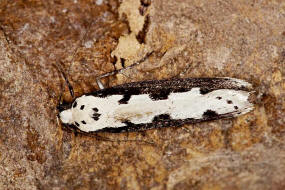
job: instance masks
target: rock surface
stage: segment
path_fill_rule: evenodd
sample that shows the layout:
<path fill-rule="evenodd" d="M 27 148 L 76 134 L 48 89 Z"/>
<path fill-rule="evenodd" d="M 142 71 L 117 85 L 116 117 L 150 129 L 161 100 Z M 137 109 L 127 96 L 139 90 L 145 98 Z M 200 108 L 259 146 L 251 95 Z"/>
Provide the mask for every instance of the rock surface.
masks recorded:
<path fill-rule="evenodd" d="M 285 189 L 285 2 L 281 0 L 269 1 L 229 1 L 186 0 L 174 1 L 126 0 L 118 2 L 114 0 L 106 1 L 56 0 L 52 1 L 34 0 L 24 1 L 18 0 L 12 1 L 2 0 L 0 4 L 0 169 L 0 189 L 171 189 Z M 257 97 L 254 111 L 238 118 L 178 127 L 134 133 L 87 135 L 75 133 L 61 127 L 57 120 L 57 105 L 62 92 L 66 101 L 71 99 L 60 70 L 64 71 L 74 88 L 76 96 L 99 89 L 94 78 L 104 73 L 130 65 L 141 60 L 140 64 L 119 74 L 107 78 L 103 81 L 106 86 L 112 86 L 126 82 L 177 77 L 210 77 L 225 76 L 243 79 L 254 84 Z"/>

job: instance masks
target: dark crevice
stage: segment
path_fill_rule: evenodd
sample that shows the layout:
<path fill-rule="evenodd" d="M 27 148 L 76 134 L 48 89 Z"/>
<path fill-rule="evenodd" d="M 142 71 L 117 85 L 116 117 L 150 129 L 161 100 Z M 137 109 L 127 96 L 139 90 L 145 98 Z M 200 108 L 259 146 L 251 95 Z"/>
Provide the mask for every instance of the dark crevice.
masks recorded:
<path fill-rule="evenodd" d="M 125 59 L 124 58 L 120 58 L 122 68 L 125 68 Z"/>
<path fill-rule="evenodd" d="M 144 24 L 142 30 L 137 34 L 136 38 L 140 44 L 146 43 L 145 42 L 146 35 L 150 24 L 150 19 L 148 15 L 145 17 L 145 19 Z"/>
<path fill-rule="evenodd" d="M 151 3 L 151 0 L 142 0 L 140 1 L 141 5 L 139 8 L 139 12 L 141 16 L 144 16 L 147 10 Z"/>
<path fill-rule="evenodd" d="M 116 56 L 112 57 L 111 58 L 111 62 L 113 65 L 115 70 L 116 70 L 116 66 L 115 66 L 117 62 L 117 60 L 118 60 Z"/>

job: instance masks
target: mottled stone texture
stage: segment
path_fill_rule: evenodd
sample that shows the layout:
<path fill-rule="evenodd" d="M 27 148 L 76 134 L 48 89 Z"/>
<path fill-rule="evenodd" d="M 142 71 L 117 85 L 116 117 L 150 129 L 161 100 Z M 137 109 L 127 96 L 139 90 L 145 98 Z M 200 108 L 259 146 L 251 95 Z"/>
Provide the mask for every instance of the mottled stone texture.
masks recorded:
<path fill-rule="evenodd" d="M 191 189 L 285 189 L 285 4 L 284 0 L 259 1 L 251 0 L 178 0 L 151 1 L 147 0 L 126 0 L 120 1 L 82 0 L 0 0 L 0 189 Z M 104 85 L 109 86 L 135 81 L 176 77 L 212 77 L 223 76 L 240 78 L 254 84 L 257 97 L 254 111 L 238 118 L 172 128 L 133 133 L 88 135 L 78 134 L 61 127 L 57 120 L 57 104 L 63 90 L 65 100 L 71 100 L 60 69 L 65 72 L 74 88 L 76 96 L 99 89 L 94 79 L 99 75 L 143 59 L 141 64 L 120 74 L 104 79 Z"/>

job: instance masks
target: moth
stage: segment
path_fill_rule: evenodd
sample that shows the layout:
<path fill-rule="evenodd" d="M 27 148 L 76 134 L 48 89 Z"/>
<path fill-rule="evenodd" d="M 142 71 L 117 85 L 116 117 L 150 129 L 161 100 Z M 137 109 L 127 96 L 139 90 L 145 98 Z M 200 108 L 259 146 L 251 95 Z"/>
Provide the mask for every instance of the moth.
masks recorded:
<path fill-rule="evenodd" d="M 59 105 L 59 117 L 64 126 L 75 127 L 84 132 L 98 132 L 103 131 L 116 133 L 119 132 L 131 132 L 157 128 L 180 126 L 184 124 L 191 124 L 204 121 L 235 117 L 249 112 L 253 109 L 253 105 L 250 100 L 250 95 L 253 93 L 251 84 L 239 79 L 231 78 L 187 78 L 183 79 L 154 80 L 129 83 L 100 90 L 77 97 L 72 103 L 64 103 Z"/>

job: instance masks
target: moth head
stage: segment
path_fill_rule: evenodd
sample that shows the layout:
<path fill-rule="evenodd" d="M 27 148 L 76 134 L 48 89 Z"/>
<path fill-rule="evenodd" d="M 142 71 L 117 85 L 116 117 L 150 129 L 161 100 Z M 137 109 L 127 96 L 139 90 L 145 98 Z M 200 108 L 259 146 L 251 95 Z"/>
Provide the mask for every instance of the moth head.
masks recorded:
<path fill-rule="evenodd" d="M 94 125 L 98 124 L 97 121 L 99 121 L 101 114 L 97 112 L 99 112 L 98 108 L 94 107 L 94 106 L 89 104 L 88 98 L 89 97 L 84 95 L 76 99 L 71 103 L 60 104 L 58 107 L 59 112 L 58 116 L 60 120 L 64 125 L 64 126 L 71 127 L 75 127 L 83 131 L 87 132 L 91 130 Z"/>

